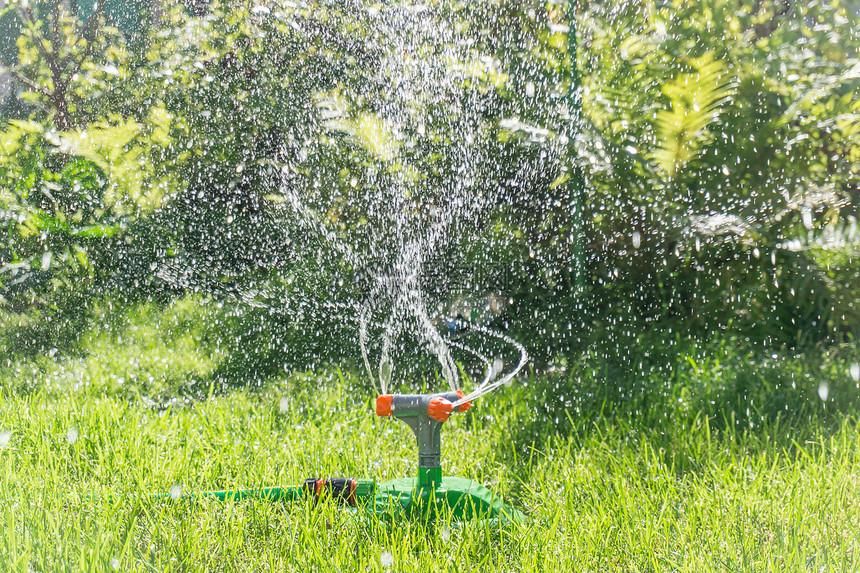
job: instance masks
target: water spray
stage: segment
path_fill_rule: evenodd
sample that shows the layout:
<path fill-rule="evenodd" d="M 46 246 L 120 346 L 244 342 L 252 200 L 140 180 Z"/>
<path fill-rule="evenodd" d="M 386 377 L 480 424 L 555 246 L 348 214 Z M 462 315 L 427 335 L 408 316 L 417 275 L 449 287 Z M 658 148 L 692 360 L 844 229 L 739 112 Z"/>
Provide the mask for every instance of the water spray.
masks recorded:
<path fill-rule="evenodd" d="M 430 394 L 388 394 L 391 380 L 390 337 L 384 336 L 378 374 L 381 392 L 376 399 L 376 413 L 379 417 L 397 419 L 407 425 L 415 436 L 418 458 L 417 475 L 378 483 L 375 479 L 341 478 L 308 478 L 303 485 L 252 490 L 207 492 L 178 497 L 212 497 L 223 500 L 262 499 L 277 501 L 316 500 L 331 499 L 352 510 L 383 516 L 420 516 L 432 518 L 448 516 L 455 521 L 489 519 L 501 522 L 519 522 L 525 519 L 522 513 L 504 502 L 483 485 L 467 478 L 444 475 L 441 460 L 441 429 L 452 414 L 466 412 L 474 400 L 510 382 L 529 361 L 525 346 L 507 336 L 484 327 L 467 304 L 468 319 L 462 322 L 455 311 L 444 323 L 456 337 L 469 330 L 503 341 L 520 351 L 520 359 L 513 369 L 503 375 L 490 359 L 461 341 L 444 338 L 436 329 L 425 307 L 416 273 L 403 276 L 389 295 L 396 310 L 406 308 L 413 312 L 425 340 L 439 358 L 443 375 L 453 391 Z M 566 130 L 569 203 L 573 214 L 575 275 L 576 289 L 580 288 L 583 272 L 582 231 L 583 178 L 576 161 L 576 139 L 581 111 L 580 77 L 577 69 L 576 2 L 570 1 L 568 16 L 569 87 L 566 99 L 569 117 Z M 305 228 L 322 237 L 356 268 L 364 268 L 368 264 L 344 242 L 331 240 L 335 236 L 313 210 L 301 200 L 297 185 L 283 184 L 282 189 L 285 213 L 298 219 Z M 451 345 L 480 359 L 487 366 L 484 380 L 467 394 L 457 388 L 457 370 L 446 345 Z M 397 266 L 410 269 L 420 269 L 425 262 L 425 254 L 451 227 L 450 218 L 432 223 L 425 244 L 409 244 Z M 372 320 L 372 308 L 365 302 L 358 311 L 359 339 L 364 367 L 370 379 L 375 381 L 368 355 L 368 328 Z M 229 294 L 253 306 L 261 305 L 253 296 Z M 386 289 L 387 281 L 381 281 L 374 289 Z M 388 333 L 391 326 L 386 322 L 383 329 Z M 178 499 L 165 494 L 159 498 Z"/>

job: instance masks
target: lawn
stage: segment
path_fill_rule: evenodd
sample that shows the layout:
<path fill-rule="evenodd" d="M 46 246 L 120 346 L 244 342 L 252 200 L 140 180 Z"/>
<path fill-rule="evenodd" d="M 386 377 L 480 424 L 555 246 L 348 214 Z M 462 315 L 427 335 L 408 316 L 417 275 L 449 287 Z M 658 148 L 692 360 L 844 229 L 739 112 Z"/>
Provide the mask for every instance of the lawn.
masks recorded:
<path fill-rule="evenodd" d="M 468 413 L 454 415 L 442 433 L 445 473 L 482 481 L 526 513 L 529 519 L 521 525 L 404 521 L 390 524 L 344 511 L 331 503 L 193 500 L 150 497 L 156 494 L 297 484 L 316 476 L 352 476 L 382 480 L 416 473 L 416 457 L 409 430 L 397 421 L 377 419 L 372 410 L 374 395 L 361 380 L 335 369 L 292 375 L 260 387 L 219 389 L 204 382 L 198 396 L 171 386 L 145 393 L 145 374 L 164 380 L 168 371 L 181 374 L 182 384 L 205 380 L 211 352 L 196 354 L 184 328 L 171 335 L 133 326 L 110 335 L 92 335 L 82 356 L 60 360 L 43 357 L 5 367 L 0 410 L 0 514 L 5 525 L 0 547 L 1 571 L 558 571 L 857 571 L 860 566 L 860 430 L 857 417 L 835 405 L 857 391 L 849 362 L 834 357 L 824 364 L 805 357 L 728 358 L 725 348 L 684 358 L 663 390 L 607 391 L 599 369 L 572 365 L 564 372 L 533 374 L 478 401 Z M 823 401 L 820 379 L 834 379 Z"/>

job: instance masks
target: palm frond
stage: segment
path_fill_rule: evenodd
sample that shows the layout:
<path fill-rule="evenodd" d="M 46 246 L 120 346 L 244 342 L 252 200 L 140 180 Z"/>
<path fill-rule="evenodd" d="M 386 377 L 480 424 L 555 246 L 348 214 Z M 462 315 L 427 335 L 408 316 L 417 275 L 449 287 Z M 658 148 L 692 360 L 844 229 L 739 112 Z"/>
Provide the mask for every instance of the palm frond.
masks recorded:
<path fill-rule="evenodd" d="M 708 126 L 718 119 L 728 98 L 734 93 L 733 82 L 728 76 L 726 65 L 721 61 L 715 59 L 711 53 L 692 61 L 692 66 L 696 72 L 680 74 L 672 81 L 663 86 L 663 92 L 669 98 L 671 107 L 658 111 L 655 120 L 658 142 L 657 148 L 653 155 L 655 161 L 670 178 L 674 178 L 682 167 L 698 156 L 704 143 L 709 139 Z"/>

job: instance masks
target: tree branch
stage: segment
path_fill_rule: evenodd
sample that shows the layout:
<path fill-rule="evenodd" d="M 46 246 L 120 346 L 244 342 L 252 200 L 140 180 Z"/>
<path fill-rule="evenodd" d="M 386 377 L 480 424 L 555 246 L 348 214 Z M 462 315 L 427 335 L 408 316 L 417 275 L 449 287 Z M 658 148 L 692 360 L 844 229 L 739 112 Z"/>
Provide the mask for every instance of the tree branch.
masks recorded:
<path fill-rule="evenodd" d="M 95 39 L 95 31 L 101 16 L 104 10 L 104 0 L 97 3 L 96 8 L 89 16 L 83 27 L 81 34 L 74 42 L 74 46 L 77 46 L 79 40 L 84 39 L 86 43 L 83 54 L 69 74 L 70 77 L 79 71 L 83 64 L 90 56 L 94 47 Z"/>
<path fill-rule="evenodd" d="M 12 75 L 14 75 L 17 80 L 46 97 L 51 98 L 52 94 L 46 89 L 40 86 L 22 74 L 19 70 L 11 69 L 10 71 Z"/>
<path fill-rule="evenodd" d="M 51 13 L 49 17 L 53 20 L 51 27 L 51 39 L 52 51 L 57 54 L 58 62 L 58 66 L 61 70 L 65 68 L 67 62 L 59 55 L 60 37 L 59 25 L 60 15 L 60 0 L 53 0 L 53 4 L 51 8 Z"/>
<path fill-rule="evenodd" d="M 104 2 L 97 2 L 95 10 L 94 9 L 90 14 L 87 19 L 83 24 L 81 34 L 76 38 L 72 45 L 72 50 L 76 49 L 81 40 L 92 42 L 87 37 L 88 35 L 92 35 L 98 22 L 99 18 L 104 13 Z"/>

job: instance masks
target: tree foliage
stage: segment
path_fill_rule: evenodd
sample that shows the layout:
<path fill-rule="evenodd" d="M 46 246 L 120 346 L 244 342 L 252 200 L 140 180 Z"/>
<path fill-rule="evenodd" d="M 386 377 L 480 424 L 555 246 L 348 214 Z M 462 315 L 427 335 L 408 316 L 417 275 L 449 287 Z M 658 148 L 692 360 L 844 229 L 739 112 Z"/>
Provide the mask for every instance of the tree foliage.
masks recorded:
<path fill-rule="evenodd" d="M 650 322 L 671 330 L 703 333 L 730 329 L 749 339 L 780 345 L 840 340 L 857 334 L 857 268 L 854 263 L 857 193 L 856 139 L 851 137 L 856 95 L 857 37 L 850 8 L 839 3 L 743 2 L 676 2 L 605 8 L 594 6 L 584 14 L 588 67 L 584 97 L 587 122 L 586 157 L 591 163 L 593 212 L 588 233 L 599 317 L 632 325 Z M 830 257 L 840 258 L 842 265 L 829 264 Z M 837 235 L 844 238 L 840 242 L 824 239 Z"/>

